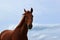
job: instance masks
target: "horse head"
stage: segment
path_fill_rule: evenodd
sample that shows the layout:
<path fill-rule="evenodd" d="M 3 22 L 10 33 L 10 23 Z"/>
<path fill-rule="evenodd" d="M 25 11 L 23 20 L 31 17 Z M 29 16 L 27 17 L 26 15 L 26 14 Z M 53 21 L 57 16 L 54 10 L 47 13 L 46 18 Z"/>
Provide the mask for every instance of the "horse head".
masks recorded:
<path fill-rule="evenodd" d="M 25 18 L 25 24 L 27 25 L 28 29 L 31 29 L 32 27 L 33 18 L 32 11 L 33 13 L 33 9 L 32 7 L 30 11 L 28 10 L 27 12 L 24 8 L 24 12 L 26 13 L 23 14 Z"/>

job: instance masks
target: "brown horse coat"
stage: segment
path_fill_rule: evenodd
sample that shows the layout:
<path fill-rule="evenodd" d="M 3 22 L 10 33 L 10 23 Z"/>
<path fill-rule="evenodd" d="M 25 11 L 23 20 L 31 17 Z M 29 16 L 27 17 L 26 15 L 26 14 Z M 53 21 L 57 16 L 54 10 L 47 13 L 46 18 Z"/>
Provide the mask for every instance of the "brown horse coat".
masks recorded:
<path fill-rule="evenodd" d="M 6 30 L 2 32 L 1 32 L 0 36 L 0 40 L 28 40 L 27 36 L 28 28 L 31 29 L 32 27 L 32 23 L 33 19 L 32 15 L 33 9 L 31 7 L 31 11 L 27 11 L 24 9 L 25 12 L 23 17 L 21 21 L 18 25 L 14 30 Z"/>

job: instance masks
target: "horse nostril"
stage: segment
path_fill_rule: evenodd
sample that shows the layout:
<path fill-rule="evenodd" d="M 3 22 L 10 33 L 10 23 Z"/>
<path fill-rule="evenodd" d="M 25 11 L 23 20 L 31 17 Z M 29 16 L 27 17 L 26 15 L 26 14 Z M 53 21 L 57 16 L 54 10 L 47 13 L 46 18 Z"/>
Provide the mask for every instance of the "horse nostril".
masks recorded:
<path fill-rule="evenodd" d="M 30 26 L 29 24 L 29 29 L 33 28 L 32 27 L 32 23 Z"/>

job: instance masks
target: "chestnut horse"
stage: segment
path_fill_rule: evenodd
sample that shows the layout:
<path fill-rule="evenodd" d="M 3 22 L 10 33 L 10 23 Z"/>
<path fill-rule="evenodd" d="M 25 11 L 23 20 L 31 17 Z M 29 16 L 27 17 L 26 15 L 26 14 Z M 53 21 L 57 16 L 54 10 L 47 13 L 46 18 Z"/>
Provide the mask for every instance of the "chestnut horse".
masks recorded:
<path fill-rule="evenodd" d="M 28 30 L 28 29 L 32 29 L 33 16 L 32 14 L 33 10 L 33 9 L 32 7 L 30 11 L 28 10 L 27 12 L 24 8 L 24 12 L 23 17 L 21 21 L 14 30 L 6 30 L 2 32 L 1 31 L 0 40 L 28 40 L 27 34 Z"/>

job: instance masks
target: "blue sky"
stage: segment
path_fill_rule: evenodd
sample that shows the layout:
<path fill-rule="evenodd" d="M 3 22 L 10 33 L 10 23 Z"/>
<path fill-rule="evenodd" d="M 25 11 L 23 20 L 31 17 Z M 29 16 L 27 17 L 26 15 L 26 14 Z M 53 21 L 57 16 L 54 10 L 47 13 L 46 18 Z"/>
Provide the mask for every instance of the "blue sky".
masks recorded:
<path fill-rule="evenodd" d="M 23 15 L 22 15 L 24 12 L 24 7 L 26 10 L 30 10 L 31 6 L 33 9 L 34 20 L 33 23 L 44 24 L 60 24 L 60 0 L 0 0 L 0 26 L 1 28 L 0 29 L 7 26 L 11 25 L 15 25 L 18 24 L 21 19 Z M 3 26 L 3 27 L 2 28 L 2 26 Z"/>

